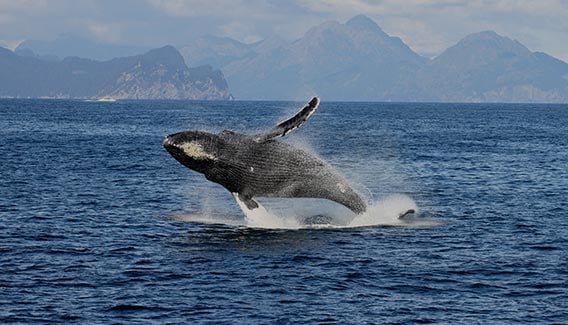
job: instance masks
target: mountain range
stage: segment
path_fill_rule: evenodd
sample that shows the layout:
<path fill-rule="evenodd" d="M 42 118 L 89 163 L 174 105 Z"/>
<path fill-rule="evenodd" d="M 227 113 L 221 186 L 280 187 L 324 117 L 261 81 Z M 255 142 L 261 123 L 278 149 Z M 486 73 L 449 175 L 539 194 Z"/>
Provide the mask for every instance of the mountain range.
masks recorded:
<path fill-rule="evenodd" d="M 42 91 L 29 89 L 17 96 L 100 96 L 106 95 L 127 98 L 209 98 L 222 99 L 231 98 L 229 91 L 238 99 L 285 100 L 302 100 L 316 94 L 325 100 L 364 101 L 503 102 L 548 102 L 568 103 L 568 64 L 542 52 L 533 52 L 517 41 L 488 30 L 469 35 L 434 58 L 426 58 L 416 53 L 399 38 L 388 35 L 372 19 L 359 14 L 344 23 L 329 21 L 309 29 L 301 38 L 291 42 L 273 37 L 249 45 L 227 37 L 204 36 L 178 48 L 179 52 L 170 46 L 139 55 L 104 61 L 96 61 L 76 58 L 57 59 L 65 56 L 65 48 L 70 53 L 78 53 L 70 39 L 59 40 L 52 43 L 27 42 L 20 45 L 10 57 L 13 66 L 6 66 L 7 53 L 0 51 L 0 96 L 14 96 L 14 89 L 37 88 Z M 127 50 L 116 46 L 108 52 Z M 59 78 L 49 77 L 55 72 Z M 88 48 L 97 48 L 92 43 Z M 186 66 L 201 66 L 191 69 Z M 7 85 L 11 82 L 19 86 Z"/>
<path fill-rule="evenodd" d="M 71 34 L 64 34 L 59 36 L 55 39 L 50 41 L 40 40 L 26 40 L 19 44 L 13 51 L 23 56 L 29 56 L 41 58 L 48 60 L 57 61 L 70 56 L 85 58 L 100 61 L 104 61 L 119 57 L 132 56 L 146 52 L 151 49 L 141 46 L 137 46 L 118 44 L 96 42 Z"/>
<path fill-rule="evenodd" d="M 173 46 L 166 46 L 158 49 L 151 50 L 144 54 L 103 61 L 98 61 L 74 57 L 67 57 L 62 60 L 47 60 L 29 55 L 25 56 L 19 55 L 7 49 L 0 48 L 0 97 L 32 98 L 37 97 L 60 98 L 94 98 L 109 97 L 119 99 L 232 99 L 222 73 L 207 66 L 188 68 L 179 52 Z"/>
<path fill-rule="evenodd" d="M 245 99 L 301 99 L 316 94 L 327 100 L 480 102 L 568 102 L 568 64 L 541 52 L 532 52 L 519 42 L 490 31 L 481 32 L 469 35 L 433 59 L 426 58 L 417 54 L 398 37 L 389 36 L 372 19 L 360 14 L 343 24 L 335 21 L 326 22 L 312 28 L 296 41 L 290 42 L 272 39 L 252 44 L 244 44 L 228 38 L 205 37 L 180 48 L 181 52 L 187 62 L 212 65 L 222 70 L 236 98 Z"/>

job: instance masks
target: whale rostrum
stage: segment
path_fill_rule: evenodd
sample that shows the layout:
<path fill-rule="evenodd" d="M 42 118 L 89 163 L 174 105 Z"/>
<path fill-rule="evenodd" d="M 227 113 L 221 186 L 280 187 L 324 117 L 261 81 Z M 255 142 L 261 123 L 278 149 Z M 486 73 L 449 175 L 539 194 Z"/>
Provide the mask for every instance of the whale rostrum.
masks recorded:
<path fill-rule="evenodd" d="M 359 194 L 355 192 L 346 180 L 327 163 L 313 155 L 292 145 L 275 140 L 274 138 L 285 135 L 302 125 L 315 111 L 319 104 L 319 99 L 315 96 L 310 102 L 291 118 L 279 124 L 266 133 L 251 135 L 240 134 L 227 130 L 215 134 L 199 131 L 189 131 L 172 134 L 164 138 L 163 143 L 166 150 L 182 165 L 205 175 L 206 179 L 224 186 L 228 190 L 250 210 L 256 209 L 260 206 L 253 198 L 258 197 L 307 198 L 327 199 L 343 205 L 357 214 L 363 213 L 366 209 L 366 204 Z"/>

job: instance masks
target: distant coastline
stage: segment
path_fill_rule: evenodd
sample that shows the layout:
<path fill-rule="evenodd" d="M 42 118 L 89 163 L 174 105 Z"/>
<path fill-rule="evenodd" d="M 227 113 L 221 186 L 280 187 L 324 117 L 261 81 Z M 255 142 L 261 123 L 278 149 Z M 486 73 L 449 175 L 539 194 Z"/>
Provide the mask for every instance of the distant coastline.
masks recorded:
<path fill-rule="evenodd" d="M 0 47 L 0 97 L 36 98 L 85 99 L 111 98 L 116 99 L 229 99 L 233 98 L 222 72 L 206 65 L 192 68 L 188 68 L 179 52 L 171 46 L 167 46 L 149 51 L 144 54 L 105 61 L 97 61 L 73 57 L 68 57 L 61 61 L 48 61 L 33 57 L 25 57 Z"/>
<path fill-rule="evenodd" d="M 331 100 L 327 101 L 322 101 L 323 105 L 330 104 L 342 104 L 347 103 L 362 104 L 366 103 L 373 104 L 380 106 L 398 105 L 402 106 L 409 105 L 462 105 L 466 106 L 481 105 L 489 107 L 496 106 L 526 106 L 530 105 L 539 106 L 567 106 L 568 103 L 558 102 L 553 103 L 543 102 L 479 102 L 425 101 L 388 101 L 348 100 Z M 150 102 L 154 101 L 189 102 L 233 102 L 252 103 L 256 102 L 261 103 L 302 103 L 303 101 L 299 99 L 279 99 L 275 100 L 265 99 L 235 99 L 230 99 L 117 99 L 113 102 Z M 66 98 L 36 97 L 0 97 L 0 101 L 4 100 L 11 101 L 43 101 L 79 101 L 93 103 L 103 103 L 106 101 L 100 101 L 96 99 L 88 98 Z"/>
<path fill-rule="evenodd" d="M 36 53 L 32 42 L 23 44 L 14 52 L 0 47 L 0 98 L 12 97 L 25 98 L 91 99 L 105 97 L 117 99 L 246 100 L 303 100 L 317 94 L 324 101 L 492 103 L 568 103 L 568 63 L 541 52 L 533 52 L 519 42 L 491 31 L 484 31 L 467 36 L 432 59 L 417 54 L 399 38 L 388 35 L 372 19 L 359 14 L 344 23 L 329 21 L 311 28 L 298 40 L 289 42 L 276 38 L 270 38 L 254 43 L 246 44 L 227 37 L 203 37 L 177 49 L 171 46 L 150 50 L 144 54 L 103 61 L 70 57 L 60 60 L 50 52 Z"/>

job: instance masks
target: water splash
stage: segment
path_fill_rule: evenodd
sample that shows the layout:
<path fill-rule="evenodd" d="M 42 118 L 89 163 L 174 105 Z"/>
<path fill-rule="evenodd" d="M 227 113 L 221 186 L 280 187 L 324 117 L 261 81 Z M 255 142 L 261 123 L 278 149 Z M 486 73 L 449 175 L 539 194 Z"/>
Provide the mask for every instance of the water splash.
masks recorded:
<path fill-rule="evenodd" d="M 247 227 L 256 228 L 283 229 L 299 229 L 302 225 L 294 218 L 283 218 L 279 216 L 268 211 L 265 207 L 261 205 L 257 208 L 253 210 L 249 210 L 244 203 L 237 199 L 235 200 L 245 215 L 245 224 Z"/>
<path fill-rule="evenodd" d="M 349 225 L 349 227 L 360 227 L 382 225 L 408 225 L 408 220 L 398 217 L 409 210 L 413 210 L 418 214 L 418 208 L 415 202 L 408 196 L 399 194 L 395 194 L 378 201 L 369 206 L 365 213 L 354 218 Z"/>
<path fill-rule="evenodd" d="M 366 212 L 360 215 L 356 215 L 341 205 L 324 200 L 302 199 L 277 199 L 267 200 L 267 208 L 261 204 L 257 208 L 250 210 L 240 200 L 235 200 L 244 216 L 224 213 L 215 213 L 211 207 L 200 213 L 192 213 L 184 212 L 171 215 L 166 218 L 173 220 L 209 224 L 222 224 L 230 226 L 270 229 L 307 229 L 330 228 L 352 228 L 382 226 L 413 227 L 435 227 L 444 223 L 440 220 L 423 216 L 414 200 L 403 194 L 393 194 L 370 204 Z M 416 212 L 408 216 L 401 218 L 399 217 L 410 209 Z"/>

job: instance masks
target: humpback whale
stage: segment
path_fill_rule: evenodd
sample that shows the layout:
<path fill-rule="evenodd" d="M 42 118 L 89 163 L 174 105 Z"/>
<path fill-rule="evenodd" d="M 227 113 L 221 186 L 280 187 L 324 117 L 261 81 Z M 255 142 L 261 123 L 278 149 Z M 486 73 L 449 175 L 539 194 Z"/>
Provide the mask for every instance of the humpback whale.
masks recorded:
<path fill-rule="evenodd" d="M 327 199 L 343 205 L 358 215 L 365 212 L 367 207 L 365 202 L 358 193 L 353 190 L 346 180 L 327 163 L 315 156 L 297 147 L 275 140 L 276 137 L 284 136 L 304 123 L 315 111 L 319 104 L 319 99 L 315 97 L 295 115 L 264 133 L 252 135 L 241 134 L 228 130 L 216 134 L 200 131 L 187 131 L 169 135 L 164 138 L 162 146 L 179 162 L 190 169 L 203 174 L 207 180 L 220 184 L 228 190 L 251 211 L 258 208 L 259 204 L 254 197 L 313 198 Z"/>

